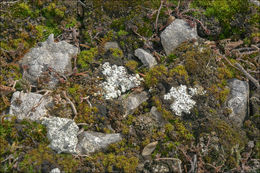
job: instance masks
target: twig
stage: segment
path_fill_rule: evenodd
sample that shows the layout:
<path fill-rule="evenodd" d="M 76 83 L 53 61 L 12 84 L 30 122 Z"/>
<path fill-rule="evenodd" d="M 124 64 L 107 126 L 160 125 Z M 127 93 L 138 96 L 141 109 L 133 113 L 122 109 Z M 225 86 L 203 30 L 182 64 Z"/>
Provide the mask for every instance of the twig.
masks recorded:
<path fill-rule="evenodd" d="M 160 13 L 161 9 L 163 5 L 164 0 L 161 0 L 160 6 L 157 13 L 155 24 L 156 33 L 158 33 L 158 20 Z"/>
<path fill-rule="evenodd" d="M 258 89 L 260 89 L 260 86 L 257 80 L 248 73 L 239 63 L 235 63 L 235 65 L 243 74 L 244 72 L 244 74 L 250 81 L 251 79 L 251 83 L 252 81 L 257 88 Z"/>
<path fill-rule="evenodd" d="M 72 110 L 75 116 L 74 118 L 74 120 L 77 115 L 77 111 L 75 106 L 71 100 L 67 97 L 66 91 L 63 91 L 62 93 L 67 102 L 71 105 Z"/>
<path fill-rule="evenodd" d="M 84 3 L 79 0 L 78 0 L 78 4 L 79 3 L 84 7 L 87 9 L 87 7 Z"/>

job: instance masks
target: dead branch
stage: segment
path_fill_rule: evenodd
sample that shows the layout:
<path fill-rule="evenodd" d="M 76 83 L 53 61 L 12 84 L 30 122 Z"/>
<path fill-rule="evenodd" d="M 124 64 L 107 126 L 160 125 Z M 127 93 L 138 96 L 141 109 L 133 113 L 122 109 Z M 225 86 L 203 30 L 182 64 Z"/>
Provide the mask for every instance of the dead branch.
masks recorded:
<path fill-rule="evenodd" d="M 244 73 L 245 76 L 250 80 L 252 80 L 250 81 L 254 83 L 254 85 L 258 88 L 256 89 L 260 89 L 260 87 L 259 82 L 246 71 L 239 63 L 235 63 L 235 65 L 239 70 L 240 71 L 243 73 Z"/>
<path fill-rule="evenodd" d="M 62 93 L 67 102 L 71 105 L 72 110 L 75 116 L 74 115 L 74 120 L 77 115 L 77 111 L 75 105 L 73 103 L 68 97 L 66 93 L 66 91 L 63 91 Z"/>
<path fill-rule="evenodd" d="M 158 10 L 155 23 L 155 28 L 157 34 L 158 32 L 158 20 L 162 6 L 163 6 L 164 0 L 161 0 L 160 6 Z"/>

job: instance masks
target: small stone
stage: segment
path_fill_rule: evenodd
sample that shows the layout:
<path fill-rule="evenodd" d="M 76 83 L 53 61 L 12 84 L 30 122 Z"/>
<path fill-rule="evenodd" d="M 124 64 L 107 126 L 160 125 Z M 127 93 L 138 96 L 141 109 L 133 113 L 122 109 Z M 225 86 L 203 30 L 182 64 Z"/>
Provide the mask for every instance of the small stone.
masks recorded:
<path fill-rule="evenodd" d="M 123 103 L 124 107 L 126 111 L 126 114 L 128 114 L 134 111 L 139 105 L 148 100 L 148 94 L 144 91 L 142 92 L 137 94 L 133 94 L 127 97 L 128 98 L 124 100 Z"/>
<path fill-rule="evenodd" d="M 140 48 L 139 48 L 135 50 L 135 56 L 139 58 L 145 66 L 149 66 L 147 67 L 151 68 L 157 64 L 157 61 L 156 60 L 151 54 Z"/>
<path fill-rule="evenodd" d="M 159 125 L 163 125 L 165 122 L 165 120 L 164 120 L 162 115 L 157 109 L 155 106 L 153 106 L 150 111 L 151 116 L 156 120 Z"/>
<path fill-rule="evenodd" d="M 120 48 L 117 42 L 106 42 L 104 46 L 105 51 L 107 51 L 111 49 L 111 48 L 114 49 L 120 49 Z"/>
<path fill-rule="evenodd" d="M 161 33 L 160 38 L 161 36 L 161 42 L 165 51 L 167 55 L 171 54 L 174 49 L 178 47 L 181 43 L 198 38 L 197 31 L 196 27 L 192 28 L 189 25 L 185 20 L 177 19 L 176 19 Z"/>
<path fill-rule="evenodd" d="M 83 155 L 93 153 L 102 149 L 105 149 L 108 145 L 121 141 L 122 139 L 121 135 L 119 133 L 113 134 L 108 134 L 96 132 L 88 131 L 84 132 L 82 132 L 78 137 L 79 143 L 78 141 L 77 148 L 77 153 Z"/>
<path fill-rule="evenodd" d="M 78 142 L 77 134 L 78 134 L 79 129 L 75 122 L 73 120 L 65 118 L 53 117 L 48 117 L 50 118 L 43 117 L 41 122 L 42 124 L 47 126 L 47 136 L 50 141 L 50 147 L 54 150 L 59 153 L 76 153 L 76 146 Z"/>
<path fill-rule="evenodd" d="M 47 107 L 51 105 L 52 103 L 52 98 L 48 96 L 40 95 L 42 94 L 30 93 L 25 93 L 17 91 L 18 92 L 13 93 L 12 99 L 11 100 L 11 104 L 9 114 L 12 115 L 17 116 L 17 118 L 21 120 L 24 119 L 29 119 L 33 121 L 37 121 L 40 120 L 41 117 L 48 115 L 48 112 Z"/>

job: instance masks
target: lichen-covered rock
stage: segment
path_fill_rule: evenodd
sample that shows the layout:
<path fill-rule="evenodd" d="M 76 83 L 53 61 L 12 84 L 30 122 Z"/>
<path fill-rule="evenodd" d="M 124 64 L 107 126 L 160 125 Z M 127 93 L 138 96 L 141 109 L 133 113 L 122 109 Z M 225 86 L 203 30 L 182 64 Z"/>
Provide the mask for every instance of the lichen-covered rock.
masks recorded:
<path fill-rule="evenodd" d="M 151 54 L 140 48 L 139 48 L 135 50 L 135 56 L 139 58 L 145 66 L 149 66 L 147 67 L 151 68 L 157 64 L 157 61 L 156 60 Z"/>
<path fill-rule="evenodd" d="M 128 114 L 135 110 L 139 105 L 148 100 L 148 96 L 147 92 L 143 91 L 143 92 L 136 94 L 132 94 L 126 98 L 123 102 L 123 105 L 126 111 L 126 114 Z"/>
<path fill-rule="evenodd" d="M 50 147 L 54 150 L 59 153 L 76 153 L 76 146 L 78 142 L 77 134 L 79 130 L 78 126 L 76 124 L 73 120 L 65 118 L 53 117 L 43 117 L 41 123 L 47 127 L 47 136 L 50 141 Z"/>
<path fill-rule="evenodd" d="M 111 99 L 119 97 L 121 94 L 131 89 L 140 85 L 142 80 L 144 79 L 140 78 L 138 74 L 134 75 L 129 75 L 126 70 L 125 67 L 121 66 L 114 65 L 112 66 L 107 62 L 102 65 L 103 70 L 102 72 L 104 76 L 105 74 L 106 79 L 107 80 L 100 85 L 102 86 L 105 92 L 104 95 L 106 100 L 107 99 Z"/>
<path fill-rule="evenodd" d="M 17 92 L 14 93 L 11 100 L 11 104 L 9 114 L 12 115 L 17 116 L 18 119 L 29 119 L 33 121 L 37 121 L 42 117 L 48 114 L 47 106 L 51 106 L 52 102 L 52 98 L 48 96 L 40 95 L 42 94 L 30 93 L 25 93 L 17 91 Z"/>
<path fill-rule="evenodd" d="M 21 65 L 24 71 L 23 74 L 23 78 L 24 78 L 32 83 L 36 83 L 39 78 L 49 73 L 52 74 L 49 76 L 44 76 L 49 78 L 48 86 L 52 88 L 58 83 L 57 75 L 65 75 L 72 72 L 72 68 L 71 61 L 72 57 L 77 55 L 78 51 L 78 48 L 64 41 L 58 42 L 54 42 L 54 36 L 55 35 L 51 34 L 46 41 L 38 44 L 38 47 L 32 48 L 29 53 L 26 54 L 20 62 Z"/>
<path fill-rule="evenodd" d="M 113 134 L 106 134 L 97 132 L 87 131 L 86 132 L 82 132 L 78 137 L 79 143 L 78 141 L 77 149 L 77 153 L 80 154 L 88 154 L 93 153 L 99 150 L 104 149 L 109 145 L 113 143 L 115 143 L 121 141 L 122 139 L 121 135 L 119 133 Z"/>
<path fill-rule="evenodd" d="M 237 79 L 232 79 L 228 81 L 228 85 L 230 89 L 230 93 L 228 98 L 227 101 L 227 105 L 232 111 L 229 117 L 234 123 L 240 125 L 238 126 L 242 126 L 242 124 L 247 114 L 248 101 L 249 93 L 249 89 L 248 82 L 239 80 Z"/>
<path fill-rule="evenodd" d="M 164 99 L 167 100 L 173 100 L 175 101 L 171 104 L 171 108 L 173 112 L 175 112 L 176 115 L 181 116 L 182 114 L 182 112 L 190 114 L 190 111 L 196 103 L 195 101 L 191 99 L 192 96 L 198 94 L 202 95 L 206 92 L 201 91 L 199 92 L 198 88 L 189 88 L 189 93 L 187 93 L 187 87 L 184 85 L 180 85 L 180 86 L 175 88 L 173 87 L 171 88 L 169 93 L 165 95 L 164 94 Z"/>
<path fill-rule="evenodd" d="M 160 36 L 161 38 L 161 42 L 165 51 L 167 55 L 171 54 L 173 50 L 179 46 L 183 42 L 198 38 L 197 33 L 197 31 L 196 27 L 192 28 L 189 25 L 185 20 L 177 19 L 176 19 L 162 32 Z"/>

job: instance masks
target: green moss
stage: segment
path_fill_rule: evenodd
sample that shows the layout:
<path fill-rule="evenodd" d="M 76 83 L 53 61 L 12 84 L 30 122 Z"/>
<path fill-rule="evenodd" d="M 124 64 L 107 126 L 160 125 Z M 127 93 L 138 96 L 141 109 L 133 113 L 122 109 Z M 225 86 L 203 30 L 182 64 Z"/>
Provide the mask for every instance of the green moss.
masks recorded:
<path fill-rule="evenodd" d="M 90 64 L 94 61 L 95 56 L 99 55 L 98 54 L 98 50 L 96 46 L 95 48 L 91 48 L 88 50 L 81 51 L 79 55 L 78 56 L 77 62 L 80 67 L 82 70 L 86 70 L 88 69 Z"/>
<path fill-rule="evenodd" d="M 161 80 L 163 76 L 166 75 L 167 75 L 167 70 L 165 66 L 161 65 L 158 66 L 154 67 L 148 71 L 145 75 L 144 80 L 145 78 L 145 84 L 149 87 L 151 87 L 157 84 L 160 78 Z"/>
<path fill-rule="evenodd" d="M 14 16 L 18 17 L 22 17 L 22 18 L 31 16 L 33 12 L 32 11 L 30 7 L 27 3 L 23 2 L 21 3 L 19 3 L 15 9 L 14 12 Z"/>
<path fill-rule="evenodd" d="M 186 82 L 187 80 L 188 82 L 188 74 L 184 66 L 182 65 L 178 65 L 178 66 L 172 69 L 170 69 L 169 74 L 169 76 L 173 76 L 179 78 L 184 78 Z"/>
<path fill-rule="evenodd" d="M 116 58 L 122 58 L 123 57 L 123 53 L 121 49 L 117 48 L 111 48 L 109 49 L 112 54 L 113 57 Z"/>
<path fill-rule="evenodd" d="M 130 70 L 133 72 L 135 72 L 135 71 L 138 66 L 138 62 L 137 62 L 133 60 L 130 60 L 126 62 L 125 66 Z"/>
<path fill-rule="evenodd" d="M 193 0 L 193 5 L 206 9 L 205 14 L 205 15 L 210 17 L 214 17 L 218 20 L 221 25 L 222 29 L 222 33 L 220 37 L 222 38 L 222 39 L 230 36 L 236 34 L 240 34 L 244 32 L 244 31 L 241 26 L 237 25 L 232 25 L 236 19 L 239 15 L 243 15 L 245 16 L 248 14 L 249 10 L 249 4 L 247 0 L 238 0 L 234 1 L 230 0 L 218 0 L 214 1 L 202 0 L 195 0 L 194 2 Z"/>
<path fill-rule="evenodd" d="M 129 33 L 127 31 L 123 30 L 119 30 L 117 33 L 117 34 L 119 37 L 128 35 Z"/>

